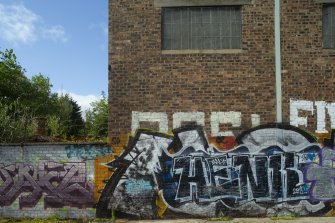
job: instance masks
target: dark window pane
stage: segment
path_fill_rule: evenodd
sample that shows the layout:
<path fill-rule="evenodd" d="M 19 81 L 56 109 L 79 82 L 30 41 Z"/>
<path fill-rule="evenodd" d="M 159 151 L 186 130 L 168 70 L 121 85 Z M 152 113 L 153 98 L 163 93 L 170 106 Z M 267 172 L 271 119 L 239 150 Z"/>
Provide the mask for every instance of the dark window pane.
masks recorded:
<path fill-rule="evenodd" d="M 228 23 L 223 23 L 221 27 L 221 37 L 226 37 L 230 36 L 231 30 L 231 25 Z"/>
<path fill-rule="evenodd" d="M 222 48 L 225 49 L 230 49 L 231 48 L 230 41 L 231 38 L 225 37 L 221 37 Z"/>
<path fill-rule="evenodd" d="M 213 49 L 212 44 L 211 45 L 212 41 L 211 38 L 206 37 L 204 38 L 203 49 Z"/>
<path fill-rule="evenodd" d="M 335 4 L 325 4 L 323 7 L 323 47 L 326 48 L 335 48 Z"/>
<path fill-rule="evenodd" d="M 213 38 L 214 49 L 221 49 L 222 47 L 221 48 L 221 43 L 220 38 Z"/>
<path fill-rule="evenodd" d="M 199 7 L 195 8 L 190 8 L 190 9 L 192 16 L 192 23 L 201 23 L 202 21 L 201 14 L 202 16 L 201 12 L 201 8 L 197 8 Z"/>
<path fill-rule="evenodd" d="M 182 44 L 181 49 L 189 49 L 190 47 L 189 43 L 190 43 L 189 39 L 189 35 L 190 31 L 189 32 L 190 26 L 188 23 L 187 25 L 183 24 L 182 27 Z"/>
<path fill-rule="evenodd" d="M 192 40 L 192 49 L 202 49 L 202 37 L 193 37 Z"/>
<path fill-rule="evenodd" d="M 239 22 L 232 22 L 231 27 L 231 36 L 234 37 L 239 37 L 241 33 L 241 29 L 240 28 L 241 26 Z"/>
<path fill-rule="evenodd" d="M 232 47 L 230 48 L 234 48 L 232 49 L 237 48 L 241 45 L 240 44 L 241 40 L 240 37 L 233 37 L 232 40 L 231 45 L 232 43 Z"/>
<path fill-rule="evenodd" d="M 202 11 L 202 23 L 209 23 L 211 22 L 210 11 L 213 9 L 209 8 L 203 8 Z"/>

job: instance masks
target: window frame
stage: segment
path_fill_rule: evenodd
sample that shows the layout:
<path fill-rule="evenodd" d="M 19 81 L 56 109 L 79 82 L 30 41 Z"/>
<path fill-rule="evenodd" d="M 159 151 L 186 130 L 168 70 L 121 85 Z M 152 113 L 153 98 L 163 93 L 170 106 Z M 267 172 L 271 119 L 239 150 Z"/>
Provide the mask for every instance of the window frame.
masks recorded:
<path fill-rule="evenodd" d="M 162 13 L 161 22 L 162 26 L 161 33 L 161 50 L 166 51 L 178 51 L 201 52 L 214 52 L 218 50 L 229 50 L 232 52 L 242 49 L 242 10 L 240 6 L 221 6 L 217 7 L 209 6 L 205 6 L 195 7 L 167 7 L 162 9 Z M 181 19 L 182 17 L 187 20 L 185 23 L 180 20 L 174 20 L 175 16 Z M 218 19 L 221 22 L 217 22 L 212 16 L 219 16 Z M 231 28 L 221 29 L 226 24 Z M 206 17 L 209 21 L 203 21 Z M 194 30 L 198 30 L 198 32 L 194 33 Z M 225 23 L 226 19 L 230 22 Z M 187 46 L 183 45 L 186 41 Z M 178 30 L 177 33 L 172 30 Z M 175 42 L 180 44 L 174 45 Z M 173 46 L 177 46 L 175 50 Z M 197 15 L 195 20 L 194 15 Z M 220 30 L 219 32 L 214 30 Z M 173 41 L 174 38 L 177 41 Z"/>
<path fill-rule="evenodd" d="M 154 7 L 158 8 L 171 7 L 204 6 L 240 6 L 241 10 L 241 41 L 239 49 L 196 49 L 174 50 L 163 50 L 163 45 L 161 47 L 161 53 L 164 54 L 231 54 L 242 53 L 243 43 L 243 5 L 252 4 L 251 0 L 205 0 L 201 1 L 197 0 L 154 0 Z M 161 40 L 161 44 L 163 44 L 162 40 L 163 40 L 163 36 L 161 34 Z M 161 24 L 163 24 L 162 21 L 162 15 L 161 18 Z M 161 29 L 161 33 L 163 32 Z"/>

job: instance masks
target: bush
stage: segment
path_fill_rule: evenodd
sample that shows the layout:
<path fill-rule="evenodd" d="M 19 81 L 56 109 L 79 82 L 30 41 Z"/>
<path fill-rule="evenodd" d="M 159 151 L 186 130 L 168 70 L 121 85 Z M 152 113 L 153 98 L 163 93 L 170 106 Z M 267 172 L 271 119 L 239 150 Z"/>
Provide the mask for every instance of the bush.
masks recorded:
<path fill-rule="evenodd" d="M 28 108 L 24 106 L 17 100 L 11 103 L 7 104 L 0 100 L 0 143 L 24 142 L 28 138 L 32 136 L 36 130 L 36 122 L 31 113 L 30 113 Z"/>

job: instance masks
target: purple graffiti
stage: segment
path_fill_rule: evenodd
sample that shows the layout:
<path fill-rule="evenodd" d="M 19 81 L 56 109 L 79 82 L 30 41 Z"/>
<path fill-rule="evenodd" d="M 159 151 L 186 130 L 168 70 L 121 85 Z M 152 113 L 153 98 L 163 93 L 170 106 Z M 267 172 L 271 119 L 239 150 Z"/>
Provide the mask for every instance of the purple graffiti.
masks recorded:
<path fill-rule="evenodd" d="M 71 206 L 80 208 L 93 207 L 93 186 L 91 182 L 87 181 L 86 172 L 86 164 L 82 162 L 70 162 L 62 164 L 55 162 L 43 160 L 40 160 L 36 172 L 33 165 L 22 163 L 6 165 L 0 163 L 0 190 L 0 206 L 9 206 L 19 197 L 19 207 L 34 207 L 40 200 L 43 194 L 45 194 L 44 202 L 45 208 L 51 207 L 53 208 L 67 206 Z"/>
<path fill-rule="evenodd" d="M 335 150 L 328 147 L 325 147 L 320 151 L 319 156 L 320 160 L 320 164 L 315 163 L 311 164 L 306 168 L 305 175 L 306 181 L 312 182 L 309 192 L 313 200 L 322 201 L 330 201 L 335 200 L 335 168 L 333 164 L 335 160 Z"/>

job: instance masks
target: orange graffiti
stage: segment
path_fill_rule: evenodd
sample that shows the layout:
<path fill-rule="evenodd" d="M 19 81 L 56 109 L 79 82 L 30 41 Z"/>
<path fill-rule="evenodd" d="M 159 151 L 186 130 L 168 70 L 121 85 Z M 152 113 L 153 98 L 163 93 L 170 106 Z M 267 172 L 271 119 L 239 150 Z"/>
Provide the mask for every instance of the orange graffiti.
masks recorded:
<path fill-rule="evenodd" d="M 230 149 L 234 148 L 235 144 L 235 137 L 233 136 L 218 136 L 216 137 L 209 137 L 209 144 L 210 144 L 222 151 L 230 150 Z"/>
<path fill-rule="evenodd" d="M 164 214 L 167 209 L 167 207 L 163 200 L 162 196 L 160 193 L 159 195 L 156 199 L 157 212 L 159 217 L 163 217 Z"/>
<path fill-rule="evenodd" d="M 112 147 L 112 154 L 107 155 L 102 157 L 97 157 L 94 162 L 94 194 L 94 202 L 98 202 L 100 195 L 101 191 L 103 190 L 105 186 L 105 182 L 110 178 L 113 173 L 113 170 L 112 170 L 103 164 L 109 162 L 117 158 L 123 151 L 129 139 L 129 135 L 125 135 L 123 136 L 117 137 L 109 140 L 110 143 Z"/>

